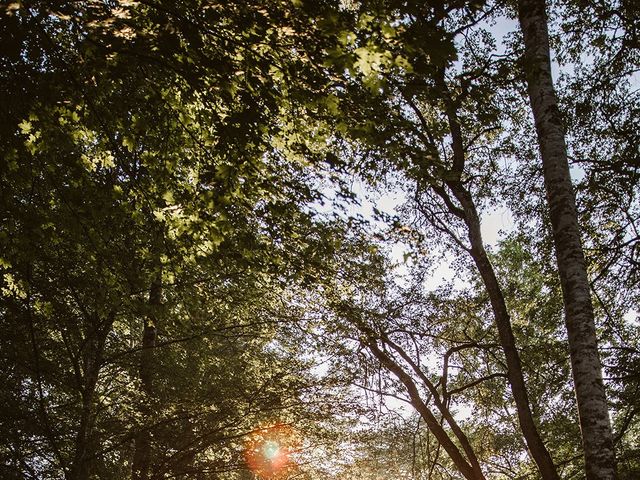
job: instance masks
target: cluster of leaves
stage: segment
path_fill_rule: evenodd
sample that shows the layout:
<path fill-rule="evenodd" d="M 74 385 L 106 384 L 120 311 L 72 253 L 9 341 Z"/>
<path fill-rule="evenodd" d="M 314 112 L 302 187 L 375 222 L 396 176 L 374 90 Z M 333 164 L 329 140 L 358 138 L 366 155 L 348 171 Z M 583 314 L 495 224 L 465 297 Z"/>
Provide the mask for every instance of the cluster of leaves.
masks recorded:
<path fill-rule="evenodd" d="M 571 479 L 583 469 L 558 283 L 522 75 L 520 39 L 513 35 L 500 47 L 490 28 L 514 14 L 504 2 L 330 1 L 89 0 L 52 2 L 32 0 L 0 6 L 0 84 L 4 93 L 0 122 L 0 326 L 0 368 L 7 376 L 0 390 L 0 475 L 7 478 L 250 478 L 242 451 L 251 432 L 276 423 L 289 425 L 302 435 L 294 474 L 310 478 L 457 478 L 456 468 L 424 418 L 388 412 L 394 400 L 437 410 L 433 421 L 492 478 L 538 478 L 518 425 L 506 358 L 485 283 L 487 267 L 494 273 L 520 357 L 534 420 L 561 474 Z M 579 199 L 594 284 L 623 476 L 631 479 L 638 470 L 638 335 L 626 318 L 638 304 L 637 161 L 637 22 L 629 5 L 563 1 L 556 6 L 558 62 L 573 69 L 560 82 L 570 148 L 580 174 Z M 405 203 L 393 217 L 374 208 L 377 224 L 354 213 L 353 177 L 372 190 L 400 185 Z M 508 205 L 518 231 L 487 252 L 479 231 L 483 213 L 496 205 Z M 465 287 L 449 283 L 430 289 L 425 283 L 443 258 L 453 263 Z M 397 282 L 390 253 L 394 243 L 408 244 L 406 282 Z"/>
<path fill-rule="evenodd" d="M 153 477 L 198 477 L 244 470 L 242 437 L 261 424 L 277 421 L 306 424 L 327 414 L 321 402 L 302 402 L 315 387 L 308 363 L 291 351 L 277 349 L 280 305 L 287 289 L 313 281 L 323 251 L 331 248 L 330 233 L 306 205 L 321 199 L 313 183 L 321 167 L 300 156 L 308 150 L 304 141 L 306 125 L 301 124 L 292 141 L 295 102 L 304 101 L 296 86 L 305 78 L 305 96 L 315 92 L 304 55 L 296 53 L 293 33 L 304 25 L 295 42 L 307 42 L 312 36 L 308 24 L 317 12 L 283 3 L 122 2 L 26 2 L 7 5 L 2 12 L 3 66 L 0 78 L 7 98 L 2 111 L 2 284 L 1 323 L 9 334 L 2 338 L 2 369 L 8 373 L 2 392 L 2 476 L 8 478 L 122 478 L 130 475 L 139 432 L 151 432 Z M 152 365 L 153 389 L 145 385 L 140 372 L 142 336 L 148 327 L 157 331 Z M 161 290 L 161 304 L 151 302 L 147 295 L 155 281 Z"/>

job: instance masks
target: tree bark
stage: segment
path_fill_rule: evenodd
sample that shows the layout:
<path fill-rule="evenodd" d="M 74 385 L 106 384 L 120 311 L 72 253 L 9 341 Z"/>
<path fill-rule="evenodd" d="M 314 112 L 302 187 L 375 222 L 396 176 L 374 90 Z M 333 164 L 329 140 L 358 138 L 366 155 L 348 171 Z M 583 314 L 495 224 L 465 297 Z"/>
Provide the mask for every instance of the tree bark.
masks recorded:
<path fill-rule="evenodd" d="M 470 193 L 458 182 L 450 182 L 450 186 L 456 198 L 460 203 L 464 212 L 464 220 L 467 226 L 470 245 L 470 253 L 478 270 L 490 300 L 499 336 L 501 346 L 504 353 L 507 365 L 507 376 L 516 407 L 519 424 L 532 458 L 538 467 L 544 480 L 560 480 L 550 454 L 543 442 L 533 418 L 519 354 L 517 350 L 510 317 L 501 288 L 483 244 L 481 233 L 480 220 Z"/>
<path fill-rule="evenodd" d="M 475 454 L 468 440 L 445 405 L 440 401 L 438 393 L 435 388 L 416 363 L 411 360 L 404 350 L 393 342 L 385 335 L 378 335 L 362 321 L 355 316 L 347 313 L 346 315 L 366 337 L 362 342 L 386 369 L 395 375 L 405 387 L 409 396 L 411 404 L 425 422 L 426 426 L 449 456 L 458 470 L 466 480 L 486 480 Z M 392 348 L 407 362 L 432 394 L 440 411 L 454 431 L 456 438 L 460 441 L 467 456 L 462 453 L 422 398 L 419 388 L 414 380 L 394 358 L 378 346 L 378 340 Z M 349 307 L 344 311 L 349 312 Z"/>
<path fill-rule="evenodd" d="M 615 457 L 611 427 L 602 375 L 602 367 L 598 352 L 596 331 L 585 260 L 580 237 L 575 195 L 571 181 L 564 128 L 552 79 L 546 8 L 545 0 L 518 0 L 519 20 L 525 43 L 525 69 L 529 96 L 535 122 L 542 162 L 547 201 L 549 209 L 558 268 L 563 294 L 566 326 L 568 334 L 571 364 L 583 442 L 587 480 L 606 480 L 616 478 Z"/>
<path fill-rule="evenodd" d="M 516 407 L 519 424 L 529 451 L 544 480 L 560 480 L 551 456 L 540 436 L 532 414 L 520 358 L 517 350 L 510 317 L 501 288 L 483 244 L 480 219 L 472 196 L 461 180 L 466 160 L 466 154 L 459 120 L 456 109 L 443 78 L 441 87 L 445 96 L 446 112 L 452 139 L 453 161 L 451 172 L 453 179 L 444 181 L 461 207 L 455 206 L 443 188 L 436 191 L 444 200 L 451 212 L 463 220 L 467 228 L 467 233 L 470 246 L 469 252 L 480 275 L 490 300 L 501 345 L 507 364 L 507 377 Z"/>
<path fill-rule="evenodd" d="M 378 347 L 375 339 L 369 338 L 367 344 L 368 347 L 377 359 L 402 382 L 407 390 L 412 405 L 420 415 L 425 422 L 430 431 L 434 434 L 439 443 L 447 453 L 464 478 L 468 480 L 485 480 L 485 477 L 480 469 L 471 465 L 462 453 L 454 443 L 428 407 L 421 398 L 419 391 L 411 376 L 406 373 L 400 365 Z"/>
<path fill-rule="evenodd" d="M 71 480 L 85 480 L 91 476 L 94 461 L 97 447 L 95 435 L 96 410 L 95 397 L 103 356 L 105 342 L 112 323 L 113 316 L 101 323 L 97 315 L 91 318 L 90 330 L 82 348 L 82 378 L 81 391 L 82 405 L 78 430 L 76 434 L 74 456 L 68 477 Z"/>
<path fill-rule="evenodd" d="M 474 474 L 478 478 L 484 478 L 480 464 L 476 454 L 468 438 L 458 424 L 450 411 L 445 399 L 441 399 L 436 387 L 423 372 L 418 364 L 410 358 L 404 349 L 389 339 L 386 335 L 382 335 L 381 341 L 396 351 L 411 368 L 420 379 L 431 394 L 436 407 L 449 426 L 462 447 L 470 464 Z"/>
<path fill-rule="evenodd" d="M 155 310 L 161 305 L 162 288 L 160 275 L 152 283 L 150 288 L 149 299 L 150 314 L 145 317 L 143 331 L 141 359 L 139 372 L 142 388 L 146 398 L 141 412 L 147 425 L 153 414 L 153 410 L 150 403 L 154 396 L 153 379 L 155 359 L 155 349 L 157 337 L 157 318 Z M 151 431 L 146 425 L 137 435 L 135 439 L 132 467 L 132 480 L 149 480 L 151 472 L 150 470 L 152 453 L 151 436 Z"/>

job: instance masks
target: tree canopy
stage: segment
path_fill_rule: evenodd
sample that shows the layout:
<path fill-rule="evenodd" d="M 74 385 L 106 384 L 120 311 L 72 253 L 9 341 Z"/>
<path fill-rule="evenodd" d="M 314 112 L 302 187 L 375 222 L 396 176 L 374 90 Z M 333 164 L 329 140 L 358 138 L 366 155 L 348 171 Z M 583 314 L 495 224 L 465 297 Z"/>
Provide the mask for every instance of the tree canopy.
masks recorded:
<path fill-rule="evenodd" d="M 633 2 L 519 0 L 515 1 L 187 0 L 23 0 L 0 5 L 0 326 L 0 477 L 10 479 L 426 479 L 632 479 L 640 476 L 639 193 L 638 19 Z"/>

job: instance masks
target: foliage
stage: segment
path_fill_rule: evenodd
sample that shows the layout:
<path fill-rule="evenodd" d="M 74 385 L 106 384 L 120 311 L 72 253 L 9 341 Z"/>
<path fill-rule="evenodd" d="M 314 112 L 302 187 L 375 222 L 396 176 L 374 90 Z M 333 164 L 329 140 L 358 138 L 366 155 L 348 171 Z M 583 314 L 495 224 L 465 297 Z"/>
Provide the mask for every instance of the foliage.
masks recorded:
<path fill-rule="evenodd" d="M 0 7 L 0 150 L 0 368 L 5 374 L 0 391 L 0 477 L 14 479 L 253 478 L 245 452 L 258 432 L 286 431 L 294 466 L 281 475 L 288 478 L 461 478 L 459 466 L 446 452 L 420 405 L 428 409 L 454 447 L 479 464 L 485 478 L 540 478 L 518 421 L 505 353 L 482 260 L 494 273 L 516 344 L 534 422 L 562 478 L 580 478 L 583 466 L 559 287 L 522 70 L 520 37 L 496 33 L 514 17 L 509 2 L 439 2 L 270 0 L 217 2 L 197 0 L 41 1 L 11 2 Z M 638 299 L 637 24 L 630 4 L 563 1 L 552 4 L 551 27 L 561 77 L 558 84 L 574 170 L 622 478 L 638 475 Z M 494 208 L 507 208 L 514 230 L 492 246 L 475 234 Z M 393 192 L 402 202 L 392 212 L 376 199 Z M 439 282 L 443 262 L 452 266 L 455 278 Z M 141 454 L 151 465 L 147 471 L 134 471 Z M 263 477 L 279 477 L 262 467 Z"/>

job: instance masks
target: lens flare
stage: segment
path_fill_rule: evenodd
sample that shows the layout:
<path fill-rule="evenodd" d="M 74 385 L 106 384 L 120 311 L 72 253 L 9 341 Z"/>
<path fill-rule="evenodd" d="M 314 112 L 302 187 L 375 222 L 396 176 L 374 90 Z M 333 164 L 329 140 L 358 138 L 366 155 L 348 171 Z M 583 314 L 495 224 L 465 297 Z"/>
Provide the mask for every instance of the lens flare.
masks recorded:
<path fill-rule="evenodd" d="M 277 442 L 270 440 L 266 442 L 265 443 L 264 450 L 264 454 L 267 459 L 272 461 L 272 460 L 276 459 L 279 453 L 280 449 L 280 448 Z"/>
<path fill-rule="evenodd" d="M 299 437 L 291 427 L 280 424 L 255 430 L 249 436 L 245 444 L 245 457 L 247 465 L 254 474 L 263 479 L 280 479 L 289 475 L 296 466 L 292 458 L 299 442 Z"/>

